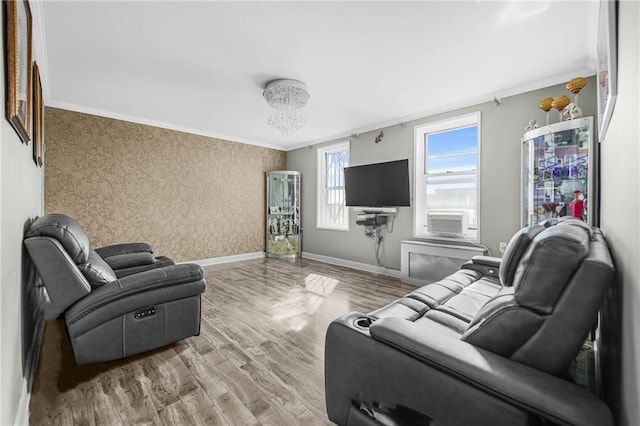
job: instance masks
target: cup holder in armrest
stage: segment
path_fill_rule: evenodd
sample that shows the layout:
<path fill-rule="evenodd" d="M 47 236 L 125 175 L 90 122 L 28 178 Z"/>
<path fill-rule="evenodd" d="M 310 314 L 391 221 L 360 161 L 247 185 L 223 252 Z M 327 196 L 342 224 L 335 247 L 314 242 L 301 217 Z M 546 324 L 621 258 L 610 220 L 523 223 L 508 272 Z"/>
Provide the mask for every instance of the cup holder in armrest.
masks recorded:
<path fill-rule="evenodd" d="M 354 324 L 358 327 L 364 329 L 368 329 L 374 321 L 375 319 L 371 317 L 360 317 L 354 321 Z"/>

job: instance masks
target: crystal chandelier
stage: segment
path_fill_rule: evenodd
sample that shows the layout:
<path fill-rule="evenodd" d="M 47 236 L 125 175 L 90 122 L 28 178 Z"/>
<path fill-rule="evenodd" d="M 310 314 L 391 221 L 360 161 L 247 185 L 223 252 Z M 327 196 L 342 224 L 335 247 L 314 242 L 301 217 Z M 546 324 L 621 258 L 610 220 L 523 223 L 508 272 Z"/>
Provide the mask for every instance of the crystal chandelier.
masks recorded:
<path fill-rule="evenodd" d="M 297 111 L 304 106 L 309 98 L 306 85 L 302 82 L 291 79 L 278 79 L 267 82 L 263 95 L 268 104 L 277 110 L 268 120 L 269 125 L 279 131 L 285 136 L 291 135 L 301 128 L 305 123 L 304 117 Z"/>

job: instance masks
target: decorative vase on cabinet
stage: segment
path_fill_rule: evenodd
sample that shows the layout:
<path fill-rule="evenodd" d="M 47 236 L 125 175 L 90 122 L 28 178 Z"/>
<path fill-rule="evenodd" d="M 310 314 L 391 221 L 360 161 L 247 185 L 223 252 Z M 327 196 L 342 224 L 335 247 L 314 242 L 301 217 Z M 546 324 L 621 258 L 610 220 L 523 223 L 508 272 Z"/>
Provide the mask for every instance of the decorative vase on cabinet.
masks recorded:
<path fill-rule="evenodd" d="M 294 171 L 273 171 L 267 173 L 266 251 L 268 257 L 290 258 L 299 257 L 301 252 L 300 205 L 300 172 Z"/>
<path fill-rule="evenodd" d="M 545 126 L 526 132 L 522 138 L 522 184 L 521 217 L 523 226 L 535 224 L 551 217 L 574 216 L 592 225 L 598 225 L 597 165 L 598 147 L 593 132 L 593 117 L 586 117 L 561 122 Z"/>

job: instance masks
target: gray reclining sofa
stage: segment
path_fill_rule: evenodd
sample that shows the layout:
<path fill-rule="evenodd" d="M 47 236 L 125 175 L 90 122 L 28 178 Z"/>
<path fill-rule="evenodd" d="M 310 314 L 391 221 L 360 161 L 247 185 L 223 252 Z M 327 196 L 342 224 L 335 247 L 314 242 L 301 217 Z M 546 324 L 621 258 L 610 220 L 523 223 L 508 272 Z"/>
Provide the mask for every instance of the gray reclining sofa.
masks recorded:
<path fill-rule="evenodd" d="M 25 234 L 24 243 L 45 286 L 48 298 L 42 306 L 46 319 L 64 318 L 68 337 L 77 363 L 81 364 L 113 360 L 151 350 L 187 337 L 200 334 L 201 294 L 206 287 L 202 267 L 194 264 L 176 264 L 167 257 L 154 257 L 151 247 L 145 243 L 128 243 L 92 249 L 87 235 L 75 220 L 62 214 L 49 214 L 38 218 L 29 226 Z"/>
<path fill-rule="evenodd" d="M 601 399 L 569 379 L 569 368 L 595 323 L 598 310 L 614 270 L 608 247 L 600 230 L 572 218 L 524 228 L 512 238 L 502 259 L 477 256 L 457 272 L 440 281 L 418 288 L 404 297 L 367 315 L 355 312 L 344 315 L 331 323 L 326 334 L 325 359 L 326 402 L 329 419 L 340 425 L 377 425 L 386 424 L 429 425 L 590 425 L 605 426 L 613 424 L 611 412 Z"/>

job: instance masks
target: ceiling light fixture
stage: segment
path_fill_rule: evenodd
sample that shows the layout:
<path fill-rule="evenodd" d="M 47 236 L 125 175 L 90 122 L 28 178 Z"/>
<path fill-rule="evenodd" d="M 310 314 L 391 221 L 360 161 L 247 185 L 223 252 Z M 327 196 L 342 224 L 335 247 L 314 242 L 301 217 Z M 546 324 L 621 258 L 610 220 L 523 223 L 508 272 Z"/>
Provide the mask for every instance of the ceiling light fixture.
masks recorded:
<path fill-rule="evenodd" d="M 301 108 L 304 107 L 309 98 L 306 84 L 297 80 L 289 79 L 278 79 L 267 82 L 263 95 L 269 105 L 278 110 L 268 120 L 269 125 L 279 131 L 285 136 L 291 135 L 301 128 L 305 123 L 304 117 L 297 111 Z"/>

